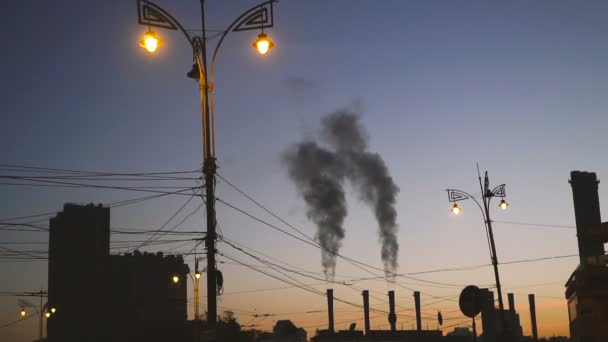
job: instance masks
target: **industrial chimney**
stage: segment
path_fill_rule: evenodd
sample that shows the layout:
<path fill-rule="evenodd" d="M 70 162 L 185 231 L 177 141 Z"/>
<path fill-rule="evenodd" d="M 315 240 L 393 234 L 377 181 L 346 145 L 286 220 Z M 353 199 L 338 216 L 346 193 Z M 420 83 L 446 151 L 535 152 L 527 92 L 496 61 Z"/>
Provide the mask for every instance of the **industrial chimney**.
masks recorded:
<path fill-rule="evenodd" d="M 598 191 L 598 181 L 595 173 L 591 172 L 572 171 L 570 183 L 572 187 L 577 234 L 581 267 L 585 267 L 587 257 L 599 256 L 604 255 L 604 246 L 601 240 L 587 238 L 587 231 L 593 227 L 601 224 L 601 218 Z"/>
<path fill-rule="evenodd" d="M 389 311 L 388 320 L 391 326 L 391 331 L 396 331 L 396 321 L 397 319 L 395 311 L 395 301 L 394 290 L 393 292 L 392 290 L 388 292 L 389 302 Z"/>
<path fill-rule="evenodd" d="M 417 331 L 421 331 L 422 330 L 421 313 L 420 293 L 420 292 L 415 290 L 414 294 L 415 304 L 416 319 L 417 327 Z"/>
<path fill-rule="evenodd" d="M 514 315 L 516 310 L 515 309 L 514 298 L 514 294 L 512 293 L 508 293 L 508 308 L 510 312 Z"/>
<path fill-rule="evenodd" d="M 538 341 L 537 323 L 536 319 L 535 298 L 534 294 L 529 294 L 530 318 L 531 316 L 531 326 L 533 341 Z"/>
<path fill-rule="evenodd" d="M 333 289 L 327 289 L 327 293 L 328 313 L 328 330 L 332 333 L 334 333 L 334 321 L 333 300 Z"/>
<path fill-rule="evenodd" d="M 363 290 L 362 294 L 363 298 L 364 314 L 364 320 L 365 334 L 368 335 L 370 328 L 369 306 L 369 291 L 367 290 Z"/>

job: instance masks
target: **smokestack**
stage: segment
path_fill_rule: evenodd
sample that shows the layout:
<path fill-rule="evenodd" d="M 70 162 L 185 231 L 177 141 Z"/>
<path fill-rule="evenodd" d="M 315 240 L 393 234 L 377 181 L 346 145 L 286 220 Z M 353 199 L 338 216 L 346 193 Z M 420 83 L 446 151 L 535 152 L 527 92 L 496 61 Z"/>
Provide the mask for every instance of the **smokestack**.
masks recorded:
<path fill-rule="evenodd" d="M 420 331 L 422 330 L 421 321 L 421 308 L 420 297 L 420 293 L 419 291 L 415 291 L 414 294 L 415 304 L 416 318 L 417 330 Z"/>
<path fill-rule="evenodd" d="M 327 293 L 328 313 L 328 330 L 332 333 L 334 333 L 334 321 L 333 300 L 333 289 L 327 289 Z"/>
<path fill-rule="evenodd" d="M 481 317 L 483 336 L 483 342 L 494 342 L 498 341 L 498 323 L 499 315 L 495 307 L 494 293 L 486 289 L 481 289 L 479 293 L 480 298 L 481 302 Z"/>
<path fill-rule="evenodd" d="M 570 183 L 572 187 L 575 216 L 580 260 L 581 267 L 585 267 L 587 257 L 604 255 L 604 247 L 601 240 L 597 240 L 585 238 L 587 230 L 593 227 L 601 224 L 598 190 L 598 181 L 595 173 L 591 172 L 572 171 Z"/>
<path fill-rule="evenodd" d="M 534 341 L 538 341 L 537 325 L 536 318 L 535 302 L 535 298 L 534 294 L 529 294 L 529 302 L 530 310 L 531 322 L 532 336 Z"/>
<path fill-rule="evenodd" d="M 394 290 L 393 292 L 392 290 L 388 292 L 389 302 L 389 311 L 388 320 L 391 326 L 391 331 L 396 331 L 396 319 L 397 321 L 395 310 L 395 303 Z"/>
<path fill-rule="evenodd" d="M 362 293 L 363 297 L 364 313 L 364 317 L 365 335 L 368 335 L 370 328 L 369 307 L 369 291 L 364 289 Z"/>
<path fill-rule="evenodd" d="M 514 294 L 512 293 L 508 293 L 508 300 L 509 310 L 511 314 L 515 317 L 515 312 L 516 312 L 515 308 L 514 299 Z"/>

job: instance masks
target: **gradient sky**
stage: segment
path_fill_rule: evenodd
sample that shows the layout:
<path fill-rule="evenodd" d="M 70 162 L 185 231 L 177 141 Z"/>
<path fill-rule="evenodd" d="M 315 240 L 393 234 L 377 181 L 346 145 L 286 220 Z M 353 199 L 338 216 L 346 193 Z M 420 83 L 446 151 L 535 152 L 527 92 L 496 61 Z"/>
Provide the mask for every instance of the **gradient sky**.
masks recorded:
<path fill-rule="evenodd" d="M 506 221 L 574 226 L 574 217 L 569 176 L 571 170 L 596 171 L 600 179 L 608 172 L 605 156 L 608 98 L 607 1 L 519 0 L 308 1 L 282 0 L 275 8 L 275 27 L 267 31 L 277 46 L 266 57 L 259 56 L 250 46 L 258 32 L 231 33 L 223 45 L 216 68 L 216 121 L 219 173 L 311 237 L 317 229 L 306 219 L 305 208 L 280 161 L 280 153 L 292 143 L 314 136 L 321 116 L 340 108 L 358 108 L 370 138 L 370 150 L 382 154 L 398 187 L 399 272 L 413 272 L 490 263 L 482 221 L 474 202 L 463 202 L 461 217 L 450 216 L 445 188 L 453 187 L 478 194 L 476 163 L 489 172 L 492 184 L 506 183 L 510 209 L 503 213 L 492 207 L 499 261 L 577 254 L 575 230 L 564 228 L 544 228 L 500 223 Z M 146 28 L 137 24 L 136 1 L 28 1 L 4 2 L 2 49 L 0 163 L 109 172 L 147 172 L 197 169 L 201 161 L 199 102 L 196 83 L 184 76 L 192 64 L 191 51 L 179 32 L 156 30 L 166 44 L 152 56 L 137 46 Z M 219 307 L 236 309 L 239 321 L 269 330 L 276 319 L 288 318 L 312 331 L 326 326 L 325 298 L 296 289 L 278 289 L 286 285 L 237 265 L 219 264 L 225 276 L 225 295 L 219 299 Z M 506 292 L 514 291 L 525 334 L 530 334 L 527 293 L 536 293 L 540 335 L 568 334 L 564 283 L 578 263 L 577 257 L 501 266 L 501 279 Z M 320 251 L 272 230 L 218 203 L 218 222 L 226 237 L 307 270 L 321 272 Z M 140 196 L 131 192 L 0 186 L 0 218 L 59 211 L 65 201 L 106 203 Z M 381 266 L 374 216 L 348 187 L 349 212 L 342 254 Z M 158 229 L 186 200 L 178 196 L 112 209 L 112 226 Z M 0 262 L 0 291 L 35 291 L 46 287 L 46 262 Z M 208 1 L 208 29 L 220 30 L 257 1 Z M 447 272 L 419 275 L 421 279 L 460 285 L 493 283 L 492 269 L 487 267 L 471 271 Z M 188 28 L 199 29 L 198 1 L 156 0 Z M 217 196 L 266 220 L 284 226 L 220 181 Z M 395 289 L 400 306 L 412 307 L 411 291 L 376 280 L 355 283 L 385 299 L 386 289 Z M 432 296 L 456 297 L 462 286 L 434 287 L 402 278 L 399 283 L 423 291 L 423 304 L 435 300 Z M 21 342 L 36 339 L 36 322 L 31 320 L 0 331 L 0 339 Z M 0 297 L 0 325 L 18 319 L 17 297 Z M 338 329 L 363 316 L 359 309 L 336 303 Z M 46 241 L 46 234 L 1 231 L 0 241 Z M 429 306 L 424 313 L 433 318 L 439 308 L 458 323 L 457 303 L 448 301 Z M 345 286 L 333 285 L 336 296 L 360 303 L 360 294 Z M 362 277 L 368 274 L 339 260 L 336 274 Z M 204 229 L 201 211 L 178 229 Z M 253 264 L 250 258 L 220 243 L 220 252 Z M 600 184 L 601 211 L 607 211 L 608 191 Z M 282 314 L 262 320 L 245 315 L 252 312 Z M 388 325 L 384 315 L 372 320 L 373 329 Z M 388 304 L 372 299 L 372 306 L 385 310 Z M 238 294 L 234 292 L 271 288 L 276 290 Z M 425 319 L 423 326 L 436 327 L 435 319 Z M 409 329 L 413 322 L 400 320 L 397 324 Z M 171 252 L 191 250 L 190 244 Z M 147 249 L 168 251 L 172 246 Z M 192 202 L 186 213 L 200 204 Z M 328 285 L 314 285 L 323 292 Z"/>

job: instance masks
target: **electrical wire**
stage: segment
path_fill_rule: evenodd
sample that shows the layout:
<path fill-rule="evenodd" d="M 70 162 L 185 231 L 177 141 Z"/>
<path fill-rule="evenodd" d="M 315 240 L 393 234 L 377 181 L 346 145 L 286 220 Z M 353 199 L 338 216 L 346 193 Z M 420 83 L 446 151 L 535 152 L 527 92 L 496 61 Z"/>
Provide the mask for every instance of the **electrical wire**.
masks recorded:
<path fill-rule="evenodd" d="M 32 318 L 33 317 L 37 317 L 34 315 L 30 315 L 26 317 L 25 317 L 9 323 L 3 324 L 5 325 L 0 325 L 0 329 L 5 328 L 16 325 L 17 324 L 21 322 Z"/>
<path fill-rule="evenodd" d="M 196 197 L 196 193 L 194 191 L 187 200 L 159 229 L 160 230 L 164 229 L 175 217 L 180 214 L 190 202 Z M 146 242 L 143 243 L 138 247 L 134 249 L 139 249 L 144 247 L 145 245 L 146 247 L 147 242 L 151 241 L 156 235 L 157 234 L 153 234 L 150 238 L 148 238 Z M 173 229 L 168 229 L 171 230 Z"/>

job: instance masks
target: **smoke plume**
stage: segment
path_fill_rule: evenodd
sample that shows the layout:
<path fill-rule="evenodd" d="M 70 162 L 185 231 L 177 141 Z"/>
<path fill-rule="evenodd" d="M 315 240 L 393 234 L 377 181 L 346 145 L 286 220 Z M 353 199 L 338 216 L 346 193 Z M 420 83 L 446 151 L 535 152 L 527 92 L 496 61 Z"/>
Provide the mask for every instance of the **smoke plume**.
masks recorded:
<path fill-rule="evenodd" d="M 283 158 L 287 165 L 289 175 L 307 204 L 307 215 L 318 227 L 316 238 L 320 245 L 327 250 L 322 250 L 322 264 L 326 279 L 333 279 L 335 274 L 336 258 L 334 253 L 338 253 L 344 234 L 343 224 L 347 211 L 343 187 L 344 173 L 344 167 L 337 155 L 320 147 L 314 142 L 303 142 L 293 146 L 284 153 Z"/>
<path fill-rule="evenodd" d="M 395 206 L 397 194 L 399 190 L 389 173 L 384 161 L 379 154 L 368 152 L 367 136 L 359 121 L 359 117 L 356 113 L 348 111 L 338 111 L 328 115 L 322 119 L 322 138 L 335 148 L 338 155 L 344 159 L 344 163 L 347 167 L 347 176 L 357 189 L 362 200 L 373 208 L 379 227 L 379 238 L 382 246 L 381 257 L 384 264 L 385 272 L 390 273 L 396 271 L 398 266 L 397 259 L 398 251 L 396 213 Z"/>
<path fill-rule="evenodd" d="M 398 252 L 396 213 L 395 206 L 398 189 L 389 173 L 385 163 L 380 154 L 368 152 L 368 139 L 356 113 L 350 111 L 340 110 L 325 116 L 321 121 L 321 137 L 333 150 L 324 149 L 315 142 L 308 141 L 293 145 L 284 153 L 283 158 L 287 165 L 289 175 L 307 204 L 307 216 L 318 226 L 317 239 L 323 247 L 334 253 L 338 252 L 345 234 L 343 224 L 347 211 L 343 186 L 344 180 L 348 179 L 359 193 L 360 198 L 373 209 L 379 228 L 379 239 L 381 243 L 381 256 L 387 276 L 398 268 L 397 258 Z M 322 263 L 326 277 L 334 278 L 336 262 L 335 255 L 326 251 L 322 251 Z"/>

